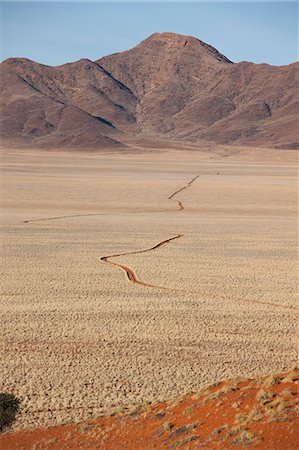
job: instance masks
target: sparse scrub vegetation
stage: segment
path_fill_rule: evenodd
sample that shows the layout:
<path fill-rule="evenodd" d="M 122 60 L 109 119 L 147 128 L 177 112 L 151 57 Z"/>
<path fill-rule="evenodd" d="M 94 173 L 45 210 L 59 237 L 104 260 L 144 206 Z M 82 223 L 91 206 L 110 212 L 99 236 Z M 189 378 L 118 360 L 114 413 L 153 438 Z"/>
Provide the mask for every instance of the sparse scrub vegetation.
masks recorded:
<path fill-rule="evenodd" d="M 289 388 L 285 388 L 281 393 L 280 395 L 283 396 L 290 397 L 288 396 L 292 396 L 296 393 L 291 389 Z"/>
<path fill-rule="evenodd" d="M 203 395 L 204 397 L 207 391 L 207 389 L 203 389 L 199 390 L 200 391 L 194 393 L 193 395 L 193 399 L 196 400 L 197 400 L 203 397 Z"/>
<path fill-rule="evenodd" d="M 264 404 L 270 400 L 272 397 L 273 399 L 273 393 L 272 393 L 268 391 L 264 391 L 266 390 L 262 389 L 257 393 L 256 398 L 256 400 L 261 403 Z"/>
<path fill-rule="evenodd" d="M 237 438 L 233 440 L 233 444 L 239 445 L 246 444 L 251 444 L 257 441 L 258 440 L 260 440 L 260 437 L 253 433 L 247 430 L 244 430 Z"/>
<path fill-rule="evenodd" d="M 237 409 L 240 407 L 241 403 L 241 401 L 238 401 L 231 404 L 232 408 Z"/>
<path fill-rule="evenodd" d="M 175 425 L 171 422 L 166 422 L 166 423 L 162 425 L 163 430 L 166 432 L 170 431 L 174 426 Z"/>
<path fill-rule="evenodd" d="M 94 426 L 90 424 L 84 424 L 82 427 L 82 431 L 89 431 L 94 429 Z"/>
<path fill-rule="evenodd" d="M 264 379 L 263 384 L 263 385 L 267 387 L 270 386 L 277 385 L 281 383 L 281 379 L 279 375 L 275 374 L 271 374 L 271 375 Z"/>
<path fill-rule="evenodd" d="M 271 448 L 273 430 L 278 422 L 282 423 L 293 417 L 287 413 L 293 413 L 298 396 L 288 396 L 288 401 L 285 400 L 283 387 L 270 387 L 267 391 L 263 388 L 256 394 L 256 383 L 251 389 L 247 389 L 249 382 L 244 382 L 240 385 L 241 393 L 245 394 L 241 413 L 228 407 L 230 400 L 230 394 L 223 398 L 218 412 L 215 408 L 215 402 L 212 398 L 209 405 L 205 402 L 198 402 L 193 398 L 193 394 L 183 396 L 179 402 L 175 402 L 170 407 L 166 402 L 162 402 L 157 406 L 152 405 L 149 410 L 143 405 L 139 419 L 142 423 L 135 423 L 131 409 L 126 407 L 126 413 L 122 415 L 109 416 L 103 417 L 103 429 L 96 423 L 88 422 L 84 424 L 78 424 L 79 439 L 91 440 L 107 444 L 107 448 L 119 448 L 113 444 L 115 435 L 118 441 L 135 444 L 133 435 L 142 432 L 141 440 L 153 435 L 153 429 L 155 432 L 155 448 L 178 448 L 199 439 L 203 445 L 226 449 L 238 446 L 246 448 L 258 441 L 264 440 L 266 446 L 261 448 Z M 213 429 L 213 423 L 219 424 L 219 419 L 224 417 L 227 412 L 227 423 Z M 64 440 L 72 440 L 78 437 L 77 433 L 69 432 L 64 436 Z M 176 419 L 176 427 L 171 421 L 165 421 L 165 416 Z M 294 434 L 289 426 L 286 430 L 286 437 Z M 193 420 L 198 417 L 206 417 L 204 422 Z M 228 383 L 220 389 L 231 391 Z M 204 425 L 198 429 L 200 436 L 194 431 L 200 425 Z M 261 401 L 256 401 L 255 406 L 251 407 L 254 401 L 261 397 Z M 208 388 L 205 396 L 211 398 Z M 268 425 L 268 433 L 263 434 Z M 45 443 L 51 441 L 46 439 L 41 442 Z M 260 424 L 254 423 L 261 420 Z"/>
<path fill-rule="evenodd" d="M 249 412 L 248 417 L 248 423 L 252 422 L 253 421 L 258 421 L 262 419 L 263 417 L 263 415 L 261 411 L 256 407 Z"/>
<path fill-rule="evenodd" d="M 6 430 L 15 420 L 20 407 L 20 400 L 13 394 L 5 392 L 1 392 L 0 395 L 0 433 Z"/>
<path fill-rule="evenodd" d="M 282 380 L 283 383 L 291 383 L 299 380 L 298 369 L 296 368 L 294 368 L 286 374 Z"/>
<path fill-rule="evenodd" d="M 239 389 L 239 387 L 235 385 L 226 385 L 225 383 L 225 385 L 221 387 L 221 388 L 204 399 L 204 402 L 207 402 L 213 400 L 219 399 L 224 396 L 232 392 L 240 390 Z"/>
<path fill-rule="evenodd" d="M 240 423 L 244 421 L 245 419 L 243 414 L 237 414 L 235 418 L 235 422 L 238 423 Z"/>
<path fill-rule="evenodd" d="M 224 425 L 219 427 L 214 430 L 213 431 L 206 439 L 209 440 L 213 439 L 214 437 L 219 435 L 220 434 L 229 427 L 228 426 L 227 424 Z"/>
<path fill-rule="evenodd" d="M 227 433 L 221 437 L 221 441 L 227 440 L 228 439 L 232 437 L 237 435 L 238 434 L 243 430 L 244 430 L 244 425 L 238 424 L 240 425 L 238 425 L 231 427 Z"/>
<path fill-rule="evenodd" d="M 272 400 L 266 403 L 265 406 L 267 408 L 273 409 L 273 408 L 277 409 L 278 405 L 285 404 L 284 400 L 280 399 L 282 398 L 277 397 Z"/>

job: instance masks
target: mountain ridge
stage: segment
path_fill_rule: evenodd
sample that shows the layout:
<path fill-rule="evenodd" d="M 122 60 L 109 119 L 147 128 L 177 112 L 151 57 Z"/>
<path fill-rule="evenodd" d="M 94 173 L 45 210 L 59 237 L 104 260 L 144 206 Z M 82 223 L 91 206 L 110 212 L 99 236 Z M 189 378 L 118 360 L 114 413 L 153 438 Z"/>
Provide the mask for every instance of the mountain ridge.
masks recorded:
<path fill-rule="evenodd" d="M 205 140 L 221 144 L 249 145 L 284 148 L 299 148 L 297 134 L 298 88 L 297 70 L 299 63 L 293 63 L 287 66 L 275 66 L 247 62 L 233 63 L 213 47 L 194 37 L 167 32 L 153 34 L 131 49 L 92 61 L 85 58 L 58 66 L 49 66 L 32 61 L 26 58 L 9 58 L 1 63 L 1 129 L 2 141 L 5 146 L 54 147 L 69 148 L 76 147 L 98 148 L 121 147 L 123 135 L 141 135 L 162 137 L 170 140 L 179 140 L 195 143 Z"/>

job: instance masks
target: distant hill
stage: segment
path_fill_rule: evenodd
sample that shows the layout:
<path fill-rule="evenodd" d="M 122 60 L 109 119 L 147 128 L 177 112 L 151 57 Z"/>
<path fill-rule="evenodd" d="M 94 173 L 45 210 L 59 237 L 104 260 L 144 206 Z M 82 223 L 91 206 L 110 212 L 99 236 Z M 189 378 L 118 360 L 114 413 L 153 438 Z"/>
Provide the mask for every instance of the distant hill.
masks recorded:
<path fill-rule="evenodd" d="M 1 63 L 1 132 L 3 144 L 7 146 L 100 148 L 121 146 L 122 137 L 129 135 L 141 135 L 190 142 L 205 140 L 226 144 L 250 145 L 283 148 L 299 148 L 298 137 L 298 73 L 299 63 L 279 67 L 247 62 L 233 63 L 211 46 L 195 38 L 171 33 L 155 33 L 130 50 L 104 57 L 94 62 L 86 59 L 56 67 L 42 65 L 24 58 L 11 58 Z"/>

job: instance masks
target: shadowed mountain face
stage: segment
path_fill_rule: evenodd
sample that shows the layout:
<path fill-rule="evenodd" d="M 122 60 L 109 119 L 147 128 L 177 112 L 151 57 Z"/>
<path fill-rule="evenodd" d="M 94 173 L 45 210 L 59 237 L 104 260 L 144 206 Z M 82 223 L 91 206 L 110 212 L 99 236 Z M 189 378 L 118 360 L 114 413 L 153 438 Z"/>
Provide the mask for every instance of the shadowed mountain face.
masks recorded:
<path fill-rule="evenodd" d="M 195 38 L 171 33 L 156 33 L 128 51 L 108 56 L 94 62 L 84 59 L 57 67 L 45 66 L 26 59 L 16 58 L 6 60 L 1 65 L 1 101 L 2 121 L 1 126 L 2 138 L 4 145 L 39 147 L 75 147 L 86 148 L 118 147 L 126 134 L 136 134 L 197 142 L 203 139 L 228 144 L 232 143 L 285 148 L 297 148 L 297 115 L 298 109 L 296 73 L 299 63 L 281 67 L 243 62 L 234 64 L 212 47 Z"/>

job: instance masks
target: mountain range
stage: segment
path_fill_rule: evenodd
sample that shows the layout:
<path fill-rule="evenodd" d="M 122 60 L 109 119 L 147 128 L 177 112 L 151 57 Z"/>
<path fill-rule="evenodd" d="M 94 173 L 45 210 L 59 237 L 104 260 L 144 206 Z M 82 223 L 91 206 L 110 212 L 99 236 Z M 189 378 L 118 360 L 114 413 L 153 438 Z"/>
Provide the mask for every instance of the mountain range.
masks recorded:
<path fill-rule="evenodd" d="M 104 57 L 95 61 L 85 59 L 55 67 L 40 64 L 25 58 L 10 58 L 1 63 L 1 127 L 2 145 L 9 147 L 50 148 L 103 148 L 122 147 L 126 136 L 140 136 L 177 141 L 197 143 L 201 141 L 210 141 L 222 144 L 250 145 L 291 149 L 299 148 L 298 137 L 298 63 L 282 66 L 244 62 L 234 63 L 211 46 L 196 38 L 172 33 L 155 33 L 130 50 Z"/>

